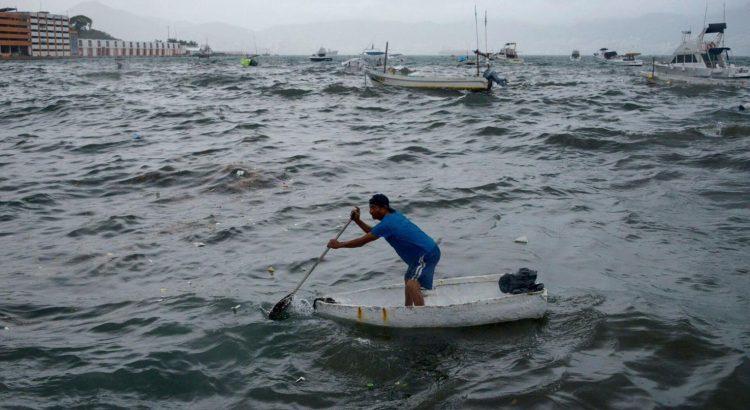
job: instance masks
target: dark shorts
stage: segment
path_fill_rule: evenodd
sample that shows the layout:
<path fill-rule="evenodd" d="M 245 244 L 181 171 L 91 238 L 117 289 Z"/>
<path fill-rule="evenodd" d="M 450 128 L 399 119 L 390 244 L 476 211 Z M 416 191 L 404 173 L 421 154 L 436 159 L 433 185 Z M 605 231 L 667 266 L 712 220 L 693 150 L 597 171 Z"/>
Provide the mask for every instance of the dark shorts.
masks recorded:
<path fill-rule="evenodd" d="M 420 284 L 422 288 L 430 290 L 433 286 L 433 279 L 435 268 L 439 261 L 441 255 L 439 247 L 435 247 L 435 249 L 427 254 L 423 255 L 414 263 L 410 264 L 405 275 L 405 281 L 412 280 L 417 280 Z"/>

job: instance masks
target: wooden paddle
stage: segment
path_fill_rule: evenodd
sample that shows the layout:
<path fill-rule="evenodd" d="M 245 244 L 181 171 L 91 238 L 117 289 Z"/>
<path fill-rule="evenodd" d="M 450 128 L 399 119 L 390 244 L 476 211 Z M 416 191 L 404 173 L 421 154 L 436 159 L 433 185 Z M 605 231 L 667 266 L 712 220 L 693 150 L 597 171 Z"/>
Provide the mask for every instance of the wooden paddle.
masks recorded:
<path fill-rule="evenodd" d="M 269 313 L 269 318 L 272 320 L 281 320 L 285 318 L 284 314 L 292 302 L 294 295 L 300 288 L 313 271 L 331 248 L 326 247 L 325 251 L 320 256 L 315 263 L 291 293 L 280 300 Z M 352 220 L 350 219 L 338 233 L 335 238 L 337 240 L 348 227 Z"/>

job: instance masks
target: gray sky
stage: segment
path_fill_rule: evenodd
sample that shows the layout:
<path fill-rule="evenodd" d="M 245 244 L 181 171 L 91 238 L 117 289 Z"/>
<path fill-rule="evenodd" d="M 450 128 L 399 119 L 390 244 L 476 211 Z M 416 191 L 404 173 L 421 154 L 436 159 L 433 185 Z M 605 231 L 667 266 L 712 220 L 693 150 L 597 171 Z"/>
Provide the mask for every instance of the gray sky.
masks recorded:
<path fill-rule="evenodd" d="M 566 22 L 618 17 L 636 17 L 645 13 L 664 12 L 680 14 L 702 14 L 705 6 L 705 0 L 478 0 L 251 0 L 97 0 L 102 4 L 139 14 L 175 21 L 185 21 L 195 23 L 222 22 L 257 30 L 279 25 L 334 21 L 367 19 L 406 22 L 432 22 L 445 23 L 472 20 L 474 3 L 482 13 L 486 8 L 490 18 L 502 18 L 538 24 L 553 24 Z M 0 5 L 17 6 L 21 9 L 32 10 L 44 9 L 53 12 L 64 12 L 83 1 L 79 0 L 0 0 Z M 722 17 L 722 0 L 709 0 L 709 16 Z M 727 8 L 737 7 L 747 4 L 749 0 L 726 0 Z"/>
<path fill-rule="evenodd" d="M 94 27 L 121 39 L 141 41 L 167 38 L 167 34 L 183 39 L 207 42 L 217 51 L 269 51 L 274 53 L 303 55 L 314 52 L 321 46 L 338 50 L 343 54 L 357 54 L 368 45 L 377 44 L 381 49 L 388 40 L 395 51 L 410 54 L 435 54 L 442 51 L 466 51 L 476 46 L 473 13 L 475 2 L 481 18 L 485 9 L 488 13 L 488 49 L 496 51 L 507 41 L 518 42 L 521 54 L 565 54 L 577 48 L 587 55 L 603 46 L 620 51 L 635 51 L 647 54 L 671 54 L 679 43 L 681 30 L 692 29 L 697 32 L 702 26 L 706 0 L 102 0 L 94 1 L 72 0 L 0 0 L 0 6 L 17 6 L 23 10 L 42 10 L 64 14 L 84 13 L 94 20 Z M 750 55 L 750 0 L 726 0 L 729 45 L 737 55 Z M 722 22 L 723 0 L 708 0 L 708 22 Z"/>

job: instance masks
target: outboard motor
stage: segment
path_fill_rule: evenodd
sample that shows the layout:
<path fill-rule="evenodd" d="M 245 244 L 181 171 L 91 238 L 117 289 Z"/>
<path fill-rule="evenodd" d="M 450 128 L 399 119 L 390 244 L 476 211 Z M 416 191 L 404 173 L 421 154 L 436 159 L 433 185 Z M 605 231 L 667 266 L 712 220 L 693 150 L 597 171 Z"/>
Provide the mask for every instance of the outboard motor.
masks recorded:
<path fill-rule="evenodd" d="M 488 90 L 492 89 L 493 82 L 498 84 L 499 86 L 503 87 L 507 86 L 507 81 L 504 77 L 500 77 L 493 69 L 488 68 L 483 72 L 483 77 L 488 80 Z"/>

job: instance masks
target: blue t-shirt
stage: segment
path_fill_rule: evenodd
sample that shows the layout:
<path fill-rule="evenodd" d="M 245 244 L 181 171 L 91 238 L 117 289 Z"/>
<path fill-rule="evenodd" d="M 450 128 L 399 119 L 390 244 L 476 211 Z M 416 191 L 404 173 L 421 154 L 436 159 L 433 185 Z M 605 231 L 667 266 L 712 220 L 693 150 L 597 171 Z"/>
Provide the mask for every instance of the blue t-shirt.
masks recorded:
<path fill-rule="evenodd" d="M 395 250 L 400 257 L 408 264 L 412 264 L 417 262 L 419 258 L 435 249 L 436 245 L 435 241 L 402 214 L 398 212 L 392 212 L 385 216 L 371 231 L 373 235 L 384 238 Z"/>

